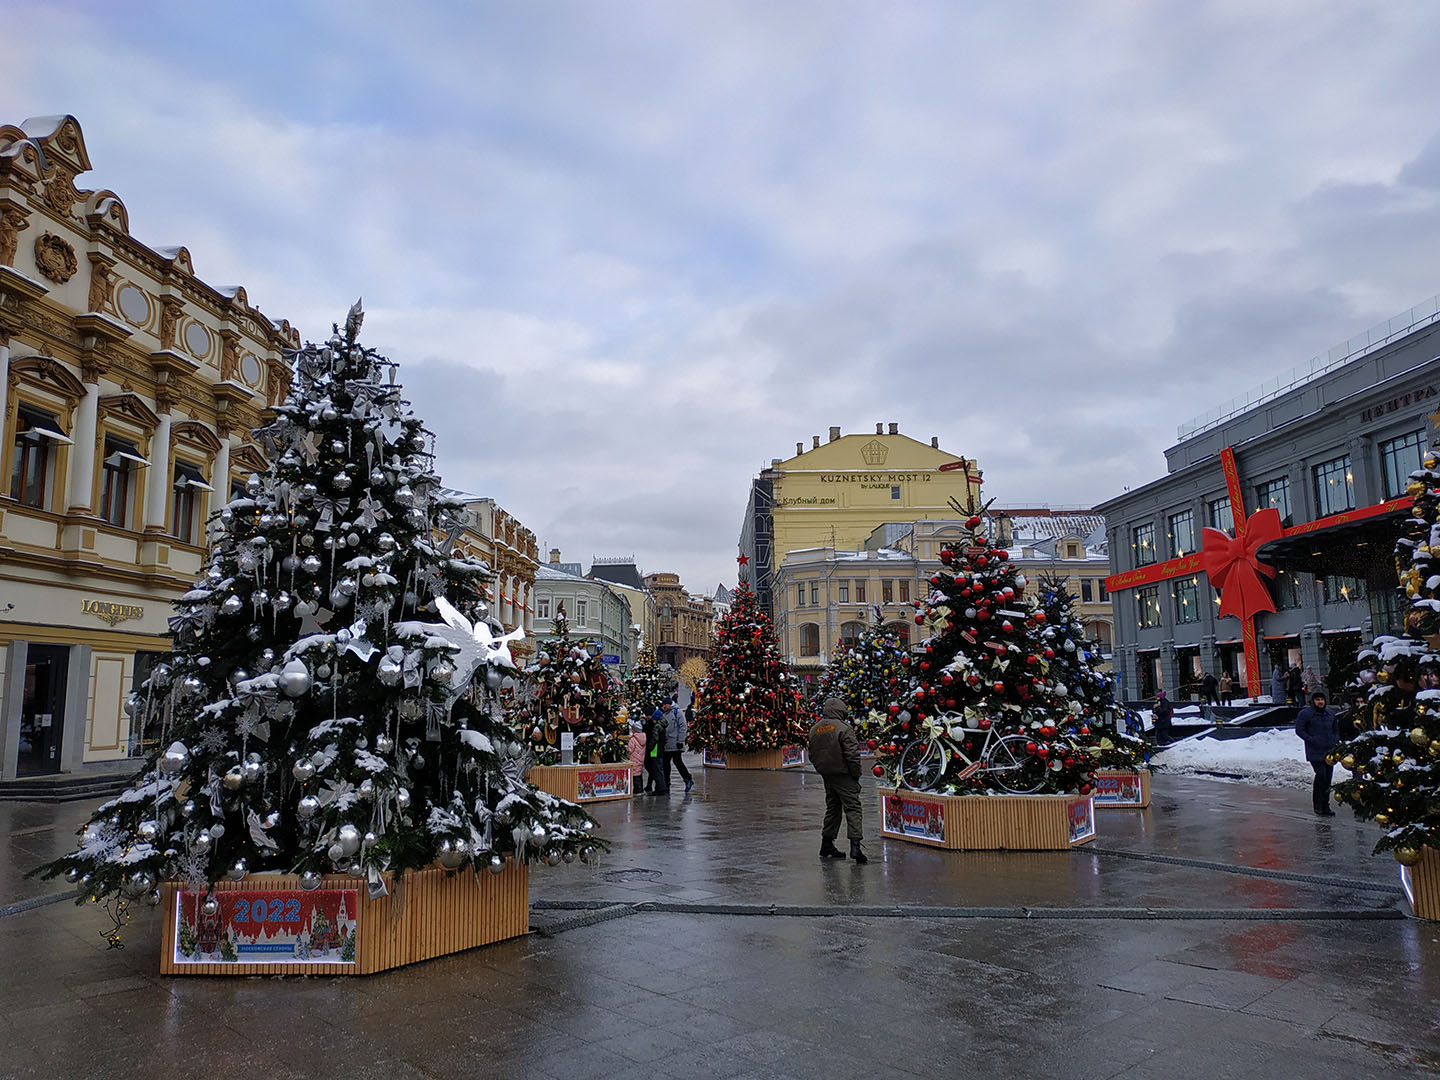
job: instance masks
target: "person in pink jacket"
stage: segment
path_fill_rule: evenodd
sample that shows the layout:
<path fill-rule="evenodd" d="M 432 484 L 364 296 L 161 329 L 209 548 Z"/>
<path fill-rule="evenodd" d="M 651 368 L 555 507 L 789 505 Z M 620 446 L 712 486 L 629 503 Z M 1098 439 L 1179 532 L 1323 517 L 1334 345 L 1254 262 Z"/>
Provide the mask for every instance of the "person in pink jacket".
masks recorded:
<path fill-rule="evenodd" d="M 630 732 L 627 743 L 632 774 L 632 794 L 637 797 L 643 793 L 645 772 L 644 761 L 646 739 L 642 729 L 632 721 L 630 725 Z"/>

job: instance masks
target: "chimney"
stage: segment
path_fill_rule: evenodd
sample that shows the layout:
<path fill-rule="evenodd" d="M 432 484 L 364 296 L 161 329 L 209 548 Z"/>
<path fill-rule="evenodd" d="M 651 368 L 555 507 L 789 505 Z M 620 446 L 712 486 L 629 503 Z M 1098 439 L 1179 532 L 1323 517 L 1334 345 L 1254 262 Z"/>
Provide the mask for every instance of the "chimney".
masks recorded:
<path fill-rule="evenodd" d="M 801 455 L 804 451 L 804 447 L 803 442 L 797 441 L 796 446 L 796 451 L 797 455 Z"/>
<path fill-rule="evenodd" d="M 883 434 L 883 422 L 877 422 L 875 428 L 875 434 L 879 435 Z"/>
<path fill-rule="evenodd" d="M 832 442 L 838 440 L 841 436 L 841 428 L 838 426 L 831 426 L 829 429 L 829 441 Z"/>
<path fill-rule="evenodd" d="M 898 435 L 898 423 L 894 422 L 890 422 L 888 428 L 888 433 L 891 435 Z"/>
<path fill-rule="evenodd" d="M 816 435 L 812 435 L 813 445 L 812 449 L 817 449 L 821 446 L 820 440 L 820 436 Z"/>
<path fill-rule="evenodd" d="M 931 443 L 932 448 L 939 449 L 938 436 L 932 436 Z"/>
<path fill-rule="evenodd" d="M 552 548 L 549 552 L 549 563 L 552 565 L 558 565 L 561 561 L 561 550 L 558 548 Z"/>

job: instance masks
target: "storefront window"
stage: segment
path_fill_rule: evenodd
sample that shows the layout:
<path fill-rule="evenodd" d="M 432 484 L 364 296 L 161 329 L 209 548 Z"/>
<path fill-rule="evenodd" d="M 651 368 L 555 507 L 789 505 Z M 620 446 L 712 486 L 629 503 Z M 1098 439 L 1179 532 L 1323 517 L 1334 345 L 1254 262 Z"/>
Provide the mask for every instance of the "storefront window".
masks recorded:
<path fill-rule="evenodd" d="M 1136 566 L 1152 565 L 1157 559 L 1157 553 L 1155 539 L 1155 527 L 1151 522 L 1132 528 L 1132 546 Z"/>
<path fill-rule="evenodd" d="M 1257 486 L 1256 490 L 1257 498 L 1257 509 L 1273 507 L 1279 511 L 1283 526 L 1293 525 L 1288 477 L 1282 477 Z"/>
<path fill-rule="evenodd" d="M 1424 431 L 1415 431 L 1381 444 L 1380 451 L 1385 498 L 1389 499 L 1405 495 L 1410 473 L 1420 469 L 1424 442 Z"/>
<path fill-rule="evenodd" d="M 1354 603 L 1367 598 L 1366 580 L 1344 575 L 1328 575 L 1323 579 L 1324 589 L 1324 600 L 1325 604 Z"/>
<path fill-rule="evenodd" d="M 1177 558 L 1193 553 L 1197 548 L 1195 541 L 1195 532 L 1192 512 L 1187 510 L 1169 516 L 1169 536 L 1172 555 Z"/>
<path fill-rule="evenodd" d="M 1317 518 L 1349 510 L 1354 508 L 1354 488 L 1349 456 L 1345 455 L 1315 467 L 1313 471 L 1316 495 Z"/>

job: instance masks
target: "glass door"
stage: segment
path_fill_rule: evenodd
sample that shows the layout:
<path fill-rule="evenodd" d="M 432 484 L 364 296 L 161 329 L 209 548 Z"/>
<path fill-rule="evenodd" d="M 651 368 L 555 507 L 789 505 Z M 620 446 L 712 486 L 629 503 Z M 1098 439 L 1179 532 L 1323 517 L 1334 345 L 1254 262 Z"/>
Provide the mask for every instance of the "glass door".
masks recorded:
<path fill-rule="evenodd" d="M 64 725 L 65 689 L 69 652 L 69 648 L 64 646 L 29 644 L 27 652 L 23 703 L 21 715 L 17 774 L 23 776 L 60 772 L 61 737 Z"/>

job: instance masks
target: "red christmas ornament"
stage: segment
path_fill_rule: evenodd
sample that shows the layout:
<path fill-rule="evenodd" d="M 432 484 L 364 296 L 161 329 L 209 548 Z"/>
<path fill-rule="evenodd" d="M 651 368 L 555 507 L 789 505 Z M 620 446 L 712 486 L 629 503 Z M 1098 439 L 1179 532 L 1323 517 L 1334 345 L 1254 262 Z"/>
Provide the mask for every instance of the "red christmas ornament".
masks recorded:
<path fill-rule="evenodd" d="M 988 730 L 992 725 L 992 721 L 987 717 L 982 717 L 978 722 L 979 728 L 982 730 Z"/>
<path fill-rule="evenodd" d="M 876 764 L 872 768 L 873 774 L 877 777 L 883 777 L 885 771 L 882 765 Z"/>
<path fill-rule="evenodd" d="M 1005 688 L 1003 681 L 997 681 L 993 684 L 993 688 L 996 693 L 1003 693 Z"/>
<path fill-rule="evenodd" d="M 1033 756 L 1037 753 L 1038 745 L 1033 741 L 1028 741 L 1026 744 L 1026 753 Z"/>
<path fill-rule="evenodd" d="M 1047 620 L 1047 617 L 1044 611 L 1038 610 L 1031 616 L 1035 622 L 1044 624 Z"/>
<path fill-rule="evenodd" d="M 898 716 L 902 708 L 897 704 L 891 704 L 889 707 L 889 715 L 893 717 Z"/>

